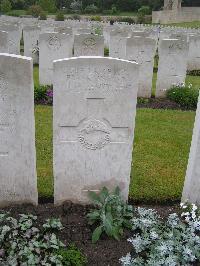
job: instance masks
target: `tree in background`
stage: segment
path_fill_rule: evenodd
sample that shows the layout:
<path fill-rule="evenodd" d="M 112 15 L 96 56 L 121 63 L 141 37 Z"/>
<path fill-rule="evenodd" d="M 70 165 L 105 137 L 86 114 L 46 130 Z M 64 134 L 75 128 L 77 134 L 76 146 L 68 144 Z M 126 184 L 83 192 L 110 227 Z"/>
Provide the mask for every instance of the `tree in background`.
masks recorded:
<path fill-rule="evenodd" d="M 70 8 L 71 8 L 73 12 L 81 12 L 82 8 L 82 1 L 78 0 L 72 0 L 74 1 L 70 4 Z"/>
<path fill-rule="evenodd" d="M 8 0 L 2 0 L 1 5 L 1 11 L 4 13 L 6 13 L 10 11 L 12 7 L 11 4 L 12 3 Z"/>
<path fill-rule="evenodd" d="M 40 5 L 43 10 L 48 12 L 51 13 L 55 12 L 56 10 L 56 4 L 55 0 L 40 0 L 38 1 L 38 5 Z"/>

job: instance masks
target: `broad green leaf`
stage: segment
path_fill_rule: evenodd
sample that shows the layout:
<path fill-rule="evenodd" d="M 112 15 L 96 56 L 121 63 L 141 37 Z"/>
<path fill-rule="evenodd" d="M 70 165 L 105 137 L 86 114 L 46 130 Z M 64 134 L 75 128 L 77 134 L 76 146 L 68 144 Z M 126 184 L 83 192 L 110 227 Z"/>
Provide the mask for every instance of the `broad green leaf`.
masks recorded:
<path fill-rule="evenodd" d="M 114 191 L 114 194 L 118 196 L 120 196 L 120 188 L 117 186 Z"/>
<path fill-rule="evenodd" d="M 105 231 L 108 236 L 112 236 L 112 228 L 113 230 L 112 220 L 110 216 L 110 215 L 107 214 L 105 217 L 104 222 L 103 221 Z"/>
<path fill-rule="evenodd" d="M 99 239 L 103 231 L 102 226 L 100 226 L 96 228 L 93 233 L 92 238 L 92 243 L 96 243 Z"/>
<path fill-rule="evenodd" d="M 99 195 L 100 199 L 100 200 L 103 204 L 105 200 L 109 195 L 109 192 L 107 188 L 105 187 L 103 187 Z"/>
<path fill-rule="evenodd" d="M 88 220 L 89 218 L 89 223 L 92 224 L 96 221 L 100 219 L 100 215 L 99 211 L 95 210 L 96 211 L 91 212 L 88 214 L 87 215 Z"/>

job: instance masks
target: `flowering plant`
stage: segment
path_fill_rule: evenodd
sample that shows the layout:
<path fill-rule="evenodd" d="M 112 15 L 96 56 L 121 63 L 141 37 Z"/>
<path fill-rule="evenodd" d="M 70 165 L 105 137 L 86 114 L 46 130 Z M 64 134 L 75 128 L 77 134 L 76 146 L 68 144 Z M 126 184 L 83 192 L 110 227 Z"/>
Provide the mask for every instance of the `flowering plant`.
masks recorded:
<path fill-rule="evenodd" d="M 173 84 L 171 88 L 167 92 L 167 97 L 171 100 L 177 103 L 182 107 L 186 109 L 196 109 L 198 101 L 199 91 L 196 87 L 195 89 L 191 83 L 187 84 L 187 85 L 183 83 L 178 83 L 180 84 Z"/>

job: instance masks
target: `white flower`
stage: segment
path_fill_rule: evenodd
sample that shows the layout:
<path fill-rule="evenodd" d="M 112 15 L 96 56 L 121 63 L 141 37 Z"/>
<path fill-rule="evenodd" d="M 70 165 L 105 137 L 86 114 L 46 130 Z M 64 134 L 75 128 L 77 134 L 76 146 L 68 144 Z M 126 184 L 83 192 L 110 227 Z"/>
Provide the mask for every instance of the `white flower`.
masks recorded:
<path fill-rule="evenodd" d="M 192 204 L 192 211 L 196 212 L 195 211 L 199 208 L 194 204 Z"/>
<path fill-rule="evenodd" d="M 194 212 L 190 213 L 192 214 L 192 219 L 195 219 L 196 217 L 196 213 Z"/>
<path fill-rule="evenodd" d="M 185 216 L 189 216 L 191 214 L 188 212 L 183 212 L 181 215 L 181 217 Z"/>

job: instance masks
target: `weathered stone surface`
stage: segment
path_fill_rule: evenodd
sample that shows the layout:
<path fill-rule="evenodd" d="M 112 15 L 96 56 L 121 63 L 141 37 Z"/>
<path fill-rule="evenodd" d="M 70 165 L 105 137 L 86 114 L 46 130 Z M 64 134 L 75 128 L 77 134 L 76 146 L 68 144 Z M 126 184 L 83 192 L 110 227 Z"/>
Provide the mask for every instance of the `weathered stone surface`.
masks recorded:
<path fill-rule="evenodd" d="M 109 53 L 110 57 L 124 59 L 126 58 L 126 41 L 128 36 L 129 38 L 129 33 L 125 31 L 119 30 L 114 30 L 110 32 L 110 38 L 109 49 Z"/>
<path fill-rule="evenodd" d="M 34 96 L 32 59 L 20 56 L 5 54 L 0 54 L 0 207 L 5 206 L 10 204 L 27 203 L 37 204 L 37 188 L 36 165 L 35 142 L 34 111 Z"/>
<path fill-rule="evenodd" d="M 55 33 L 41 33 L 39 39 L 39 73 L 40 83 L 48 85 L 48 84 L 52 84 L 53 80 L 53 60 L 67 58 L 72 56 L 72 51 L 73 47 L 72 36 L 67 34 Z"/>
<path fill-rule="evenodd" d="M 112 189 L 117 186 L 121 188 L 124 198 L 128 199 L 131 166 L 136 107 L 138 84 L 138 66 L 136 63 L 109 58 L 95 57 L 81 57 L 62 60 L 54 61 L 54 120 L 53 124 L 54 130 L 54 197 L 56 205 L 70 199 L 73 202 L 88 203 L 89 200 L 87 195 L 89 190 L 98 191 L 104 186 Z"/>
<path fill-rule="evenodd" d="M 8 24 L 2 24 L 4 25 L 0 25 L 0 30 L 8 32 L 9 51 L 10 54 L 20 54 L 20 46 L 21 34 L 21 30 L 19 26 L 18 25 Z"/>
<path fill-rule="evenodd" d="M 159 58 L 158 71 L 156 89 L 156 97 L 165 97 L 166 95 L 166 91 L 171 88 L 172 85 L 176 85 L 185 82 L 187 67 L 188 51 L 189 47 L 188 43 L 183 41 L 180 39 L 163 39 L 160 44 L 159 51 Z"/>
<path fill-rule="evenodd" d="M 24 49 L 24 55 L 33 58 L 33 62 L 34 64 L 38 64 L 39 62 L 39 43 L 40 27 L 34 26 L 27 26 L 23 28 Z"/>
<path fill-rule="evenodd" d="M 8 33 L 4 31 L 0 31 L 0 53 L 8 53 L 9 51 Z"/>
<path fill-rule="evenodd" d="M 138 97 L 150 98 L 151 97 L 152 85 L 153 72 L 154 62 L 154 58 L 156 47 L 156 40 L 149 38 L 139 37 L 136 37 L 132 38 L 127 38 L 126 47 L 126 59 L 128 60 L 137 62 L 140 66 L 139 75 L 139 82 Z"/>
<path fill-rule="evenodd" d="M 194 35 L 196 36 L 190 36 L 189 41 L 189 47 L 188 64 L 188 70 L 200 70 L 200 39 L 199 35 Z"/>
<path fill-rule="evenodd" d="M 74 55 L 75 57 L 82 56 L 104 56 L 104 40 L 103 36 L 96 35 L 92 34 L 78 34 L 80 35 L 75 35 L 74 40 Z"/>
<path fill-rule="evenodd" d="M 200 205 L 200 98 L 199 96 L 199 101 L 197 109 L 196 117 L 195 122 L 192 141 L 189 158 L 188 164 L 185 181 L 182 197 L 182 202 L 190 201 L 188 202 L 193 203 Z"/>
<path fill-rule="evenodd" d="M 72 35 L 73 33 L 72 28 L 71 27 L 63 26 L 58 26 L 54 28 L 54 31 L 59 33 L 63 33 Z"/>

